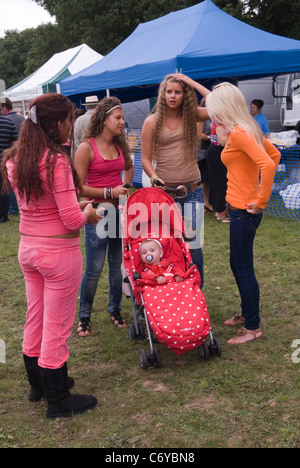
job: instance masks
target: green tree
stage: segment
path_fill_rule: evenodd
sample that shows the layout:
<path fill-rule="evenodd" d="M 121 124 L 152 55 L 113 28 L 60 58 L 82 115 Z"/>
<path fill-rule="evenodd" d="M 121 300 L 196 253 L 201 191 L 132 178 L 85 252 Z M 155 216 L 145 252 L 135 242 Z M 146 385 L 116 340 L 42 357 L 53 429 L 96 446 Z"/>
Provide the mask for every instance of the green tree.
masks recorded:
<path fill-rule="evenodd" d="M 107 0 L 75 0 L 34 0 L 39 4 L 48 10 L 50 14 L 55 16 L 59 27 L 63 29 L 66 38 L 70 40 L 69 46 L 77 45 L 82 42 L 86 43 L 95 50 L 104 55 L 111 51 L 127 37 L 128 37 L 139 24 L 156 18 L 166 14 L 198 3 L 198 1 L 184 0 L 175 0 L 171 3 L 164 0 L 141 0 L 137 2 L 136 0 L 112 0 L 108 3 Z"/>
<path fill-rule="evenodd" d="M 34 29 L 27 29 L 21 33 L 13 30 L 7 32 L 4 39 L 0 39 L 0 79 L 4 80 L 7 89 L 12 86 L 24 78 L 24 71 L 26 68 L 27 54 L 33 46 L 34 36 Z"/>
<path fill-rule="evenodd" d="M 59 29 L 56 25 L 50 24 L 40 26 L 37 28 L 30 28 L 20 32 L 14 30 L 8 31 L 3 39 L 0 39 L 0 79 L 4 80 L 7 89 L 28 76 L 45 63 L 55 53 L 65 50 L 65 46 Z"/>
<path fill-rule="evenodd" d="M 300 4 L 299 0 L 248 0 L 245 2 L 251 17 L 250 21 L 252 25 L 259 28 L 272 33 L 275 34 L 295 39 L 300 39 Z"/>

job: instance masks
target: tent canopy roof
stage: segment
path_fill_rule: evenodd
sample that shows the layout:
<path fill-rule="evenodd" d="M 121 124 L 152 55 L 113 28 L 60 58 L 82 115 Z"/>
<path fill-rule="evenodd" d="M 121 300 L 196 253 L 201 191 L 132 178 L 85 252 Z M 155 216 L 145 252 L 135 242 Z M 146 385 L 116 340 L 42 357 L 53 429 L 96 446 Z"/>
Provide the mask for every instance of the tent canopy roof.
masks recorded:
<path fill-rule="evenodd" d="M 154 95 L 153 91 L 166 75 L 178 70 L 197 80 L 218 79 L 229 77 L 242 77 L 246 78 L 293 72 L 300 68 L 300 41 L 294 40 L 271 34 L 248 25 L 232 17 L 221 10 L 210 0 L 205 0 L 197 5 L 169 14 L 155 20 L 140 24 L 132 34 L 115 49 L 100 61 L 71 77 L 67 78 L 61 82 L 61 89 L 64 94 L 78 98 L 90 94 L 104 95 L 106 89 L 110 89 L 124 101 L 140 99 Z"/>
<path fill-rule="evenodd" d="M 103 58 L 103 56 L 92 49 L 85 44 L 81 45 L 56 54 L 41 67 L 29 76 L 4 92 L 3 94 L 8 97 L 13 101 L 23 99 L 30 99 L 44 93 L 43 92 L 43 88 L 47 90 L 50 84 L 54 84 L 59 83 L 59 81 L 88 67 Z"/>

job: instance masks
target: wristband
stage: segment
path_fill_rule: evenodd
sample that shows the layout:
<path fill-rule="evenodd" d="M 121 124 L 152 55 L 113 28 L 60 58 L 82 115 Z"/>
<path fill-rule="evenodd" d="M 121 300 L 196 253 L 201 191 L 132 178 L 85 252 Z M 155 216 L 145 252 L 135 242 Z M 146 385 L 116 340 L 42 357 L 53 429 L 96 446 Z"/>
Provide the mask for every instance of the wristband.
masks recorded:
<path fill-rule="evenodd" d="M 153 174 L 151 178 L 150 177 L 150 182 L 153 187 L 155 180 L 159 179 L 158 178 L 157 174 Z"/>
<path fill-rule="evenodd" d="M 106 190 L 106 197 L 104 198 L 108 198 L 113 199 L 113 195 L 112 188 L 110 187 L 108 187 L 104 190 Z"/>

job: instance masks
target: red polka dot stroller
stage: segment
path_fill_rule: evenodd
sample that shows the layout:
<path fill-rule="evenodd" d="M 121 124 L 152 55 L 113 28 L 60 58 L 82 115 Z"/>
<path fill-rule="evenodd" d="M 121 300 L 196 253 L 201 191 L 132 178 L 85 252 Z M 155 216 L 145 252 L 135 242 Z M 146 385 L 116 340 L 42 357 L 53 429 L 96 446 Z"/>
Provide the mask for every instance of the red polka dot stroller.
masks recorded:
<path fill-rule="evenodd" d="M 128 325 L 128 334 L 130 339 L 146 339 L 145 324 L 150 346 L 150 355 L 143 348 L 140 352 L 140 367 L 145 370 L 151 365 L 157 368 L 161 367 L 161 355 L 158 347 L 154 347 L 153 343 L 159 342 L 174 352 L 177 356 L 195 349 L 199 349 L 200 357 L 206 360 L 213 354 L 220 357 L 222 353 L 220 342 L 211 334 L 210 321 L 205 298 L 200 288 L 201 280 L 197 267 L 193 264 L 188 244 L 184 242 L 185 229 L 183 219 L 177 206 L 169 195 L 156 188 L 146 188 L 135 191 L 128 199 L 123 211 L 123 253 L 126 275 L 131 287 L 131 296 L 134 324 Z M 158 284 L 155 279 L 142 278 L 141 274 L 145 268 L 140 255 L 140 247 L 143 241 L 149 239 L 158 241 L 163 251 L 163 259 L 183 271 L 184 275 L 180 282 L 176 282 L 172 276 L 163 284 Z M 210 346 L 205 340 L 210 336 Z"/>

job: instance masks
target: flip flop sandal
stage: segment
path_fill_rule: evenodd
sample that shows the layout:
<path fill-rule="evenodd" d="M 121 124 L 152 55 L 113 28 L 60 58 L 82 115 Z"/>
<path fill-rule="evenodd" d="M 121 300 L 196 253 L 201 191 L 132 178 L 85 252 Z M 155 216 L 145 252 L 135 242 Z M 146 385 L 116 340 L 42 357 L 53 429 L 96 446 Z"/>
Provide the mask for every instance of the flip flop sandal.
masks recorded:
<path fill-rule="evenodd" d="M 205 215 L 209 215 L 209 214 L 213 213 L 213 210 L 212 210 L 206 206 L 204 206 L 204 213 Z"/>
<path fill-rule="evenodd" d="M 111 317 L 110 317 L 113 324 L 115 326 L 119 328 L 125 328 L 127 327 L 127 323 L 125 319 L 123 319 L 119 311 L 117 310 L 111 314 Z"/>
<path fill-rule="evenodd" d="M 263 335 L 262 330 L 259 328 L 255 330 L 248 330 L 245 328 L 241 328 L 238 332 L 237 336 L 226 342 L 230 345 L 241 344 L 247 343 L 259 338 Z"/>
<path fill-rule="evenodd" d="M 232 318 L 228 320 L 223 323 L 226 326 L 232 326 L 241 325 L 245 323 L 245 318 L 241 315 L 238 314 L 232 317 Z"/>
<path fill-rule="evenodd" d="M 223 223 L 230 223 L 230 217 L 227 215 L 226 215 L 222 217 L 216 217 L 216 220 Z"/>
<path fill-rule="evenodd" d="M 82 318 L 81 320 L 80 318 L 77 328 L 77 335 L 81 337 L 89 336 L 91 334 L 90 327 L 90 319 L 88 318 Z M 82 333 L 84 334 L 81 334 Z"/>

